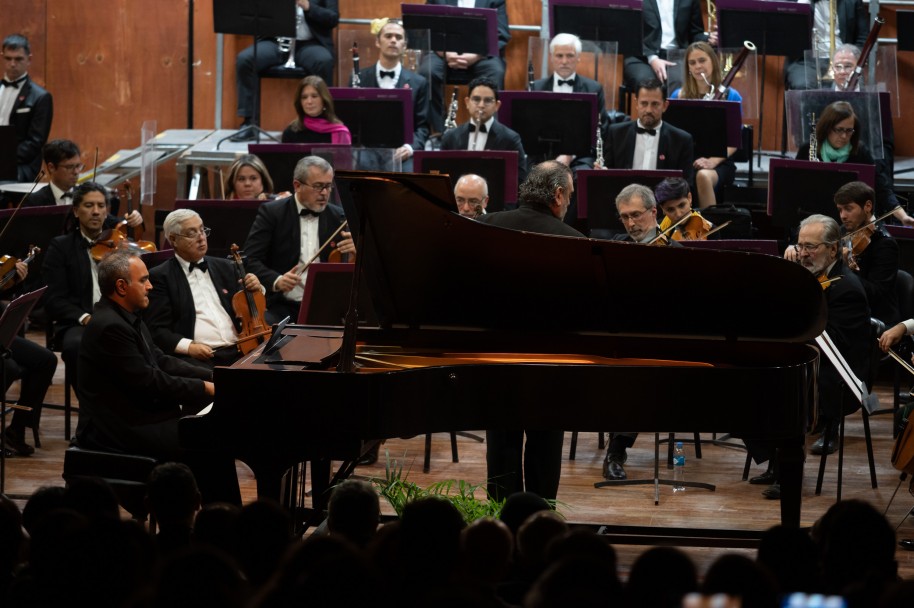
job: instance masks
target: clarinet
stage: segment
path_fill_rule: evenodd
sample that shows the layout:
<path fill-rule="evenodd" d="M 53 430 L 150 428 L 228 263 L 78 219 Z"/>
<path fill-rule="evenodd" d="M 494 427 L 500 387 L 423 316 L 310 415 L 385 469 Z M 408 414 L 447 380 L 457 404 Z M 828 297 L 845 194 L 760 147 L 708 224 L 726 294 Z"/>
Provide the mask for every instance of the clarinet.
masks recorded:
<path fill-rule="evenodd" d="M 528 78 L 528 91 L 533 91 L 535 76 L 534 67 L 532 61 L 528 61 L 528 68 L 527 72 Z"/>
<path fill-rule="evenodd" d="M 596 137 L 596 141 L 595 145 L 596 155 L 594 166 L 598 166 L 602 167 L 604 164 L 604 156 L 603 141 L 601 132 L 600 117 L 599 112 L 597 118 Z"/>
<path fill-rule="evenodd" d="M 816 117 L 815 113 L 811 113 L 811 131 L 809 139 L 809 161 L 814 162 L 819 162 L 819 159 L 817 155 L 817 151 L 818 145 L 816 131 Z"/>
<path fill-rule="evenodd" d="M 458 88 L 455 86 L 452 93 L 452 97 L 449 106 L 449 111 L 448 116 L 444 124 L 445 132 L 457 127 L 456 120 L 458 109 L 458 101 L 457 97 L 458 93 Z"/>
<path fill-rule="evenodd" d="M 359 73 L 360 69 L 359 64 L 359 55 L 357 42 L 353 42 L 351 50 L 352 56 L 352 72 L 350 82 L 350 88 L 360 88 L 360 78 Z"/>

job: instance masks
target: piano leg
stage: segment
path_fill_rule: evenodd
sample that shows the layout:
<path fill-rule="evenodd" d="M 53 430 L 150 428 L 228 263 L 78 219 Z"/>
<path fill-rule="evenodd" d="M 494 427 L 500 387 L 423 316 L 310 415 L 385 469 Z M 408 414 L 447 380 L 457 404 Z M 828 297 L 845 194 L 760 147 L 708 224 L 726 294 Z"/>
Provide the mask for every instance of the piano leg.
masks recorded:
<path fill-rule="evenodd" d="M 801 505 L 803 470 L 803 466 L 805 458 L 805 442 L 803 436 L 784 442 L 778 446 L 777 455 L 779 466 L 779 477 L 781 489 L 781 525 L 797 528 L 800 526 L 801 516 Z"/>

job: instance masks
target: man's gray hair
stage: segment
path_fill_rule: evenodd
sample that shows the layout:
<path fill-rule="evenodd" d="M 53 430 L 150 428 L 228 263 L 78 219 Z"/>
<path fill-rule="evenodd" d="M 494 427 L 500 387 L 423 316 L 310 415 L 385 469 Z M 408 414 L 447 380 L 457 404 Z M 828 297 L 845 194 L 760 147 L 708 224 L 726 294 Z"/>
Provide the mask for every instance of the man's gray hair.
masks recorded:
<path fill-rule="evenodd" d="M 849 53 L 854 56 L 855 60 L 859 61 L 861 54 L 861 50 L 857 45 L 846 43 L 839 46 L 835 49 L 835 55 L 842 52 Z M 834 59 L 834 56 L 831 58 Z"/>
<path fill-rule="evenodd" d="M 124 249 L 120 249 L 109 254 L 98 263 L 97 270 L 99 288 L 102 295 L 109 296 L 114 293 L 116 284 L 119 279 L 123 279 L 129 282 L 130 278 L 130 260 L 138 255 L 133 251 Z"/>
<path fill-rule="evenodd" d="M 485 178 L 476 174 L 469 173 L 461 176 L 455 184 L 454 189 L 455 194 L 459 185 L 464 184 L 481 183 L 483 190 L 483 196 L 488 197 L 488 185 Z"/>
<path fill-rule="evenodd" d="M 294 170 L 293 178 L 300 183 L 306 183 L 309 176 L 309 172 L 312 167 L 316 167 L 323 173 L 334 171 L 329 162 L 319 156 L 307 156 L 298 161 Z"/>
<path fill-rule="evenodd" d="M 170 242 L 174 243 L 173 236 L 180 234 L 181 224 L 189 219 L 200 218 L 199 214 L 195 210 L 183 208 L 170 212 L 166 217 L 163 223 L 163 231 Z"/>
<path fill-rule="evenodd" d="M 524 206 L 551 211 L 555 198 L 555 194 L 559 187 L 568 190 L 568 181 L 572 176 L 572 172 L 568 166 L 553 160 L 549 160 L 534 166 L 529 173 L 526 179 L 519 187 L 519 203 Z"/>
<path fill-rule="evenodd" d="M 649 210 L 656 207 L 656 200 L 653 191 L 646 186 L 639 184 L 630 184 L 621 190 L 615 200 L 615 204 L 618 211 L 619 204 L 627 202 L 634 197 L 640 197 L 646 209 Z"/>
<path fill-rule="evenodd" d="M 553 37 L 549 44 L 549 48 L 550 54 L 554 53 L 555 47 L 560 46 L 573 46 L 577 54 L 582 53 L 582 43 L 580 38 L 576 35 L 565 33 L 560 33 Z"/>
<path fill-rule="evenodd" d="M 824 228 L 823 238 L 825 243 L 829 244 L 833 244 L 839 241 L 841 237 L 840 228 L 838 223 L 834 218 L 820 214 L 814 214 L 801 221 L 800 225 L 800 229 L 815 224 L 821 224 Z"/>

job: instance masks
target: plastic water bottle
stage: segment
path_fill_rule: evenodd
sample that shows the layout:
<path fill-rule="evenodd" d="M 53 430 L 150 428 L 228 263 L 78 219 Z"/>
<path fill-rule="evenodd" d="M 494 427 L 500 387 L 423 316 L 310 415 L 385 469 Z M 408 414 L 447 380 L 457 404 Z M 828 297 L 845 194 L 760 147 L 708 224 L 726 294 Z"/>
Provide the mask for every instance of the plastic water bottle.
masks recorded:
<path fill-rule="evenodd" d="M 683 483 L 685 481 L 684 477 L 685 457 L 682 442 L 676 442 L 673 458 L 673 464 L 674 468 L 673 479 L 674 483 L 673 488 L 673 492 L 681 492 L 686 489 Z"/>

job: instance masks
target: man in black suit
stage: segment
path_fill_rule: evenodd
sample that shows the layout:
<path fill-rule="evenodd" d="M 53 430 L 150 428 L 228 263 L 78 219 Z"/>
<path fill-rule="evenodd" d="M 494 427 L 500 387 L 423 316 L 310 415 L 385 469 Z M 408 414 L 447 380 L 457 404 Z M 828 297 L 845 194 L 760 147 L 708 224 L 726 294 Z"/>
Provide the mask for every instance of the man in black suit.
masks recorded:
<path fill-rule="evenodd" d="M 496 121 L 495 116 L 501 104 L 498 98 L 498 87 L 493 81 L 483 78 L 476 78 L 468 84 L 468 95 L 464 100 L 471 117 L 468 122 L 445 133 L 441 146 L 441 150 L 513 150 L 518 152 L 518 180 L 525 181 L 527 162 L 521 139 L 518 133 Z"/>
<path fill-rule="evenodd" d="M 17 178 L 19 182 L 28 182 L 34 180 L 41 168 L 41 150 L 49 135 L 53 114 L 52 94 L 30 80 L 28 73 L 32 55 L 28 40 L 23 36 L 14 33 L 3 40 L 2 51 L 5 67 L 4 77 L 0 84 L 0 126 L 9 125 L 14 127 L 18 143 L 17 148 Z"/>
<path fill-rule="evenodd" d="M 837 25 L 835 51 L 844 44 L 853 44 L 860 48 L 864 45 L 870 29 L 870 23 L 868 11 L 862 0 L 836 0 Z M 830 2 L 811 0 L 812 22 L 817 34 L 817 48 L 813 50 L 821 60 L 823 66 L 827 66 L 832 59 Z M 818 77 L 815 61 L 806 62 L 805 58 L 797 57 L 785 65 L 787 88 L 795 90 L 812 89 L 819 88 Z"/>
<path fill-rule="evenodd" d="M 626 57 L 624 61 L 624 82 L 633 91 L 640 82 L 655 78 L 667 84 L 668 90 L 674 90 L 681 85 L 682 68 L 667 60 L 667 51 L 674 49 L 685 49 L 689 44 L 699 41 L 706 41 L 715 47 L 717 43 L 717 31 L 705 35 L 701 14 L 700 0 L 653 0 L 644 0 L 642 10 L 643 32 L 643 55 L 639 57 Z M 672 15 L 672 21 L 665 20 L 662 15 Z"/>
<path fill-rule="evenodd" d="M 401 89 L 405 88 L 411 91 L 413 107 L 414 135 L 411 143 L 406 143 L 396 150 L 397 158 L 403 162 L 403 171 L 412 171 L 411 158 L 415 150 L 424 150 L 429 135 L 428 114 L 428 104 L 429 84 L 424 76 L 403 68 L 401 59 L 407 47 L 408 42 L 405 30 L 399 20 L 388 20 L 378 31 L 376 45 L 381 53 L 376 64 L 362 69 L 359 73 L 360 86 L 367 88 Z"/>
<path fill-rule="evenodd" d="M 307 74 L 320 76 L 329 86 L 333 81 L 334 56 L 333 29 L 337 27 L 339 20 L 338 0 L 296 0 L 296 38 L 294 42 L 295 65 L 305 70 Z M 236 62 L 237 102 L 237 115 L 243 118 L 242 129 L 232 137 L 232 141 L 248 141 L 255 139 L 256 133 L 253 128 L 246 128 L 251 122 L 255 112 L 254 103 L 254 93 L 259 73 L 271 67 L 282 65 L 288 56 L 280 51 L 276 38 L 262 38 L 257 41 L 256 67 L 254 61 L 254 46 L 248 47 L 238 54 Z"/>
<path fill-rule="evenodd" d="M 494 82 L 497 89 L 503 89 L 506 68 L 505 57 L 505 49 L 511 37 L 506 5 L 506 0 L 426 0 L 426 4 L 492 9 L 497 10 L 498 56 L 485 56 L 468 53 L 447 52 L 445 59 L 437 53 L 429 53 L 431 76 L 431 100 L 429 112 L 430 125 L 433 133 L 444 133 L 444 112 L 443 91 L 445 83 L 445 60 L 448 73 L 460 72 L 467 73 L 469 79 L 485 78 Z"/>
<path fill-rule="evenodd" d="M 516 492 L 527 490 L 547 499 L 555 499 L 560 481 L 564 430 L 534 431 L 506 431 L 486 430 L 488 492 L 497 499 L 502 499 Z M 533 167 L 526 181 L 519 186 L 519 208 L 512 210 L 483 215 L 476 218 L 479 222 L 509 229 L 563 236 L 580 237 L 585 236 L 562 221 L 575 191 L 571 170 L 565 165 L 556 161 L 547 161 Z M 526 433 L 526 447 L 523 441 Z"/>
<path fill-rule="evenodd" d="M 41 206 L 68 205 L 72 204 L 73 190 L 77 183 L 79 177 L 79 173 L 83 167 L 78 146 L 74 142 L 64 139 L 54 139 L 43 146 L 42 154 L 48 173 L 49 181 L 47 186 L 30 194 L 22 205 L 26 207 Z"/>
<path fill-rule="evenodd" d="M 298 161 L 294 173 L 293 185 L 294 193 L 290 197 L 265 203 L 260 206 L 245 243 L 245 252 L 248 256 L 248 270 L 256 275 L 267 291 L 267 321 L 274 324 L 289 315 L 295 322 L 300 307 L 306 273 L 298 274 L 301 269 L 333 235 L 345 220 L 343 208 L 330 204 L 333 182 L 333 169 L 327 161 L 317 156 L 308 156 Z M 343 254 L 355 253 L 355 248 L 350 232 L 341 230 L 330 245 L 320 252 L 319 261 L 326 262 L 331 249 L 336 248 Z"/>
<path fill-rule="evenodd" d="M 605 135 L 605 131 L 608 126 L 608 117 L 605 107 L 605 96 L 603 86 L 596 81 L 578 74 L 577 69 L 581 56 L 582 46 L 580 38 L 574 35 L 561 33 L 556 35 L 549 43 L 550 62 L 553 73 L 544 78 L 534 81 L 532 91 L 547 91 L 565 93 L 591 93 L 596 94 L 601 133 Z M 561 155 L 554 159 L 568 165 L 574 170 L 581 168 L 593 168 L 594 156 L 576 157 L 569 155 Z"/>
<path fill-rule="evenodd" d="M 150 333 L 139 314 L 149 305 L 148 293 L 152 288 L 146 266 L 139 257 L 126 250 L 120 250 L 109 255 L 98 264 L 98 283 L 103 295 L 95 307 L 80 348 L 79 389 L 81 428 L 77 430 L 77 441 L 83 448 L 148 455 L 159 459 L 183 461 L 193 469 L 206 502 L 225 501 L 240 504 L 240 493 L 232 458 L 190 453 L 181 447 L 178 440 L 178 419 L 184 415 L 196 413 L 212 400 L 215 393 L 211 371 L 167 355 L 155 346 Z"/>
<path fill-rule="evenodd" d="M 683 177 L 691 183 L 693 170 L 692 166 L 694 153 L 693 139 L 690 134 L 663 121 L 662 116 L 668 105 L 664 86 L 658 80 L 649 80 L 639 84 L 636 94 L 637 121 L 630 121 L 609 126 L 604 147 L 605 163 L 606 168 L 634 169 L 643 170 L 678 169 L 683 171 Z"/>
<path fill-rule="evenodd" d="M 207 256 L 209 231 L 196 211 L 189 209 L 178 209 L 168 214 L 163 223 L 163 232 L 174 248 L 175 256 L 152 270 L 149 276 L 153 287 L 149 307 L 144 316 L 156 344 L 162 351 L 212 369 L 213 365 L 231 365 L 240 355 L 236 345 L 238 334 L 232 299 L 240 287 L 234 264 L 226 259 Z M 244 288 L 250 292 L 263 293 L 263 289 L 255 274 L 247 273 L 244 277 Z"/>

